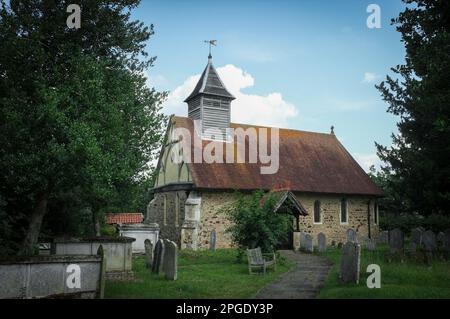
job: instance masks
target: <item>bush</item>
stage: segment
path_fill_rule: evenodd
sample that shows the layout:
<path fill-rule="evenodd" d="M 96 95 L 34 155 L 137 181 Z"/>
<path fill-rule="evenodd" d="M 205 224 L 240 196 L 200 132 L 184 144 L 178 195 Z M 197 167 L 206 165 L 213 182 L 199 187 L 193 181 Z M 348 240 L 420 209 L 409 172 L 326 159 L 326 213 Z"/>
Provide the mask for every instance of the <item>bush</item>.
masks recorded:
<path fill-rule="evenodd" d="M 263 191 L 257 191 L 249 195 L 244 195 L 237 193 L 237 201 L 230 205 L 223 208 L 233 225 L 227 230 L 231 233 L 233 243 L 236 244 L 242 253 L 244 249 L 260 247 L 263 252 L 273 252 L 276 246 L 282 241 L 286 240 L 292 225 L 292 216 L 288 214 L 278 213 L 274 213 L 274 207 L 276 203 L 276 198 L 271 194 L 265 195 Z"/>
<path fill-rule="evenodd" d="M 396 228 L 400 228 L 404 232 L 409 233 L 413 228 L 422 227 L 426 229 L 430 229 L 436 233 L 450 229 L 450 216 L 440 215 L 435 214 L 425 217 L 420 215 L 414 214 L 405 214 L 399 215 L 391 214 L 387 214 L 380 218 L 380 228 L 384 230 L 390 230 Z"/>
<path fill-rule="evenodd" d="M 118 234 L 116 226 L 114 225 L 103 224 L 101 227 L 101 232 L 102 236 L 116 237 L 120 234 Z"/>

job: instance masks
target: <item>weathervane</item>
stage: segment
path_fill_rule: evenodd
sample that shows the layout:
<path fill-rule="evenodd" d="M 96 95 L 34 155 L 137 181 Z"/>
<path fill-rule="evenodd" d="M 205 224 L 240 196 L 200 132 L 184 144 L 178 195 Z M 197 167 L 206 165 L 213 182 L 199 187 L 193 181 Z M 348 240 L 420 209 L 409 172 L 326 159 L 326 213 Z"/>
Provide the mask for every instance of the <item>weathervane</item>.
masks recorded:
<path fill-rule="evenodd" d="M 211 52 L 211 48 L 212 46 L 216 46 L 217 40 L 205 40 L 204 42 L 208 44 L 209 44 L 209 54 L 208 58 L 212 58 Z"/>

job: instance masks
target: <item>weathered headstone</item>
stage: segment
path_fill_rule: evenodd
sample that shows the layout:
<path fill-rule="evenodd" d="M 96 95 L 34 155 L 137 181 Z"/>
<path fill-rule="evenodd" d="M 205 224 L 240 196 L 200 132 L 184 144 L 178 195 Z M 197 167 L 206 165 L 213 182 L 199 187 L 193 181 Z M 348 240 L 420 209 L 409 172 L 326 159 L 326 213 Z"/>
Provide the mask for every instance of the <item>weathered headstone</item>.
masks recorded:
<path fill-rule="evenodd" d="M 445 244 L 446 237 L 444 232 L 439 232 L 437 236 L 436 237 L 438 247 L 444 247 L 444 242 Z"/>
<path fill-rule="evenodd" d="M 100 245 L 99 246 L 96 254 L 100 256 L 102 260 L 100 266 L 100 272 L 99 289 L 98 296 L 96 296 L 100 299 L 104 299 L 104 294 L 106 275 L 106 259 L 103 247 L 104 246 Z"/>
<path fill-rule="evenodd" d="M 153 246 L 152 242 L 148 239 L 147 238 L 144 242 L 145 250 L 146 263 L 146 267 L 147 269 L 151 269 L 152 268 L 153 258 Z"/>
<path fill-rule="evenodd" d="M 178 267 L 177 261 L 178 249 L 176 244 L 172 241 L 168 241 L 165 243 L 165 247 L 164 268 L 165 278 L 169 280 L 176 280 L 177 278 L 177 265 Z"/>
<path fill-rule="evenodd" d="M 357 233 L 356 231 L 352 229 L 348 229 L 347 232 L 347 241 L 355 243 L 359 242 L 358 241 L 357 237 Z"/>
<path fill-rule="evenodd" d="M 404 237 L 403 232 L 399 228 L 392 230 L 389 233 L 389 240 L 390 252 L 394 254 L 399 253 L 403 251 L 404 241 Z"/>
<path fill-rule="evenodd" d="M 435 251 L 437 247 L 436 236 L 432 230 L 427 230 L 429 231 L 425 231 L 422 236 L 422 241 L 425 251 L 430 252 L 431 252 Z"/>
<path fill-rule="evenodd" d="M 425 251 L 426 263 L 427 265 L 431 266 L 432 261 L 433 257 L 433 253 L 436 251 L 437 247 L 436 236 L 432 230 L 428 230 L 423 233 L 422 238 L 422 243 Z"/>
<path fill-rule="evenodd" d="M 416 253 L 417 249 L 421 246 L 422 242 L 422 238 L 423 232 L 420 228 L 415 228 L 411 230 L 409 246 L 408 248 L 409 252 L 414 253 Z"/>
<path fill-rule="evenodd" d="M 443 249 L 447 256 L 448 257 L 450 257 L 450 229 L 447 229 L 444 233 L 445 235 L 445 239 L 443 245 Z"/>
<path fill-rule="evenodd" d="M 302 232 L 300 232 L 300 247 L 301 249 L 305 249 L 306 245 L 305 247 L 305 239 L 306 233 Z"/>
<path fill-rule="evenodd" d="M 325 234 L 321 233 L 319 233 L 318 236 L 318 251 L 321 252 L 325 252 L 327 247 L 326 241 L 326 237 Z"/>
<path fill-rule="evenodd" d="M 389 232 L 387 231 L 381 231 L 378 236 L 378 243 L 383 244 L 387 244 L 389 240 Z"/>
<path fill-rule="evenodd" d="M 307 234 L 304 236 L 304 240 L 305 246 L 304 248 L 306 252 L 313 252 L 313 240 L 311 236 L 312 235 Z"/>
<path fill-rule="evenodd" d="M 165 245 L 163 240 L 159 239 L 155 246 L 154 257 L 153 263 L 152 266 L 152 272 L 158 274 L 162 273 L 164 260 L 165 250 Z"/>
<path fill-rule="evenodd" d="M 411 232 L 411 241 L 415 242 L 417 245 L 421 245 L 422 241 L 422 238 L 423 232 L 421 228 L 414 228 Z"/>
<path fill-rule="evenodd" d="M 360 244 L 352 242 L 347 242 L 342 249 L 341 265 L 340 272 L 340 278 L 342 282 L 347 283 L 359 283 L 360 269 L 360 257 L 361 253 Z"/>
<path fill-rule="evenodd" d="M 215 251 L 216 249 L 216 232 L 214 228 L 211 232 L 210 237 L 210 250 L 211 250 Z"/>
<path fill-rule="evenodd" d="M 164 254 L 162 262 L 162 271 L 164 274 L 167 267 L 167 261 L 168 261 L 167 257 L 168 249 L 168 245 L 170 244 L 170 240 L 166 239 L 163 240 L 164 244 Z"/>
<path fill-rule="evenodd" d="M 367 238 L 365 240 L 365 248 L 369 251 L 375 251 L 376 249 L 376 243 L 375 239 Z"/>

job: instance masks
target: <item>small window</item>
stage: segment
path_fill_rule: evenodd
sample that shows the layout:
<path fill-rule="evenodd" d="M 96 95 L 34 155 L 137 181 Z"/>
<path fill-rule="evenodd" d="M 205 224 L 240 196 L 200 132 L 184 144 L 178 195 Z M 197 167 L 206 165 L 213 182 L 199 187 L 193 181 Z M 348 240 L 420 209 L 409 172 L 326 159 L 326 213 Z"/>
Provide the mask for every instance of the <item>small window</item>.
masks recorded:
<path fill-rule="evenodd" d="M 340 204 L 340 220 L 341 224 L 346 224 L 348 223 L 347 208 L 347 200 L 344 198 L 342 198 Z"/>
<path fill-rule="evenodd" d="M 320 224 L 322 223 L 321 218 L 321 212 L 320 201 L 316 200 L 314 204 L 314 224 Z"/>
<path fill-rule="evenodd" d="M 375 202 L 374 205 L 374 224 L 377 225 L 378 225 L 379 213 L 379 208 L 378 203 Z"/>

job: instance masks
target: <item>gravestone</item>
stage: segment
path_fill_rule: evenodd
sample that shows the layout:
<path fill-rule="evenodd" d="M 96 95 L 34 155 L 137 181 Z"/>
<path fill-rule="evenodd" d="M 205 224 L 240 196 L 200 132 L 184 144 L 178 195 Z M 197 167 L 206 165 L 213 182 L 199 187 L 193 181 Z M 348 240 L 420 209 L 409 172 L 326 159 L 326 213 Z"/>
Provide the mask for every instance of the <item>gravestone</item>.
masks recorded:
<path fill-rule="evenodd" d="M 147 269 L 151 269 L 152 268 L 153 258 L 153 246 L 152 242 L 148 239 L 147 238 L 144 242 L 145 249 L 146 263 L 146 267 Z"/>
<path fill-rule="evenodd" d="M 428 230 L 423 233 L 422 238 L 422 243 L 425 251 L 426 263 L 427 265 L 431 266 L 433 255 L 437 248 L 436 236 L 432 230 Z"/>
<path fill-rule="evenodd" d="M 347 283 L 359 283 L 360 267 L 360 257 L 361 253 L 360 244 L 352 242 L 347 242 L 343 247 L 342 252 L 340 274 L 340 278 L 342 282 Z"/>
<path fill-rule="evenodd" d="M 165 275 L 166 271 L 167 267 L 168 267 L 167 262 L 168 264 L 168 247 L 171 241 L 167 239 L 165 239 L 163 240 L 164 244 L 164 254 L 162 264 L 162 271 Z"/>
<path fill-rule="evenodd" d="M 404 236 L 402 231 L 399 228 L 392 230 L 389 233 L 389 240 L 390 252 L 394 254 L 399 253 L 403 251 L 404 240 Z"/>
<path fill-rule="evenodd" d="M 367 238 L 365 240 L 365 248 L 369 251 L 375 251 L 376 249 L 376 243 L 375 239 Z"/>
<path fill-rule="evenodd" d="M 313 240 L 311 236 L 312 235 L 306 234 L 304 237 L 305 246 L 304 248 L 306 252 L 308 252 L 312 253 L 313 251 Z"/>
<path fill-rule="evenodd" d="M 450 229 L 447 229 L 444 233 L 445 235 L 445 239 L 443 245 L 443 249 L 447 256 L 448 257 L 450 257 Z"/>
<path fill-rule="evenodd" d="M 381 244 L 387 244 L 389 240 L 389 232 L 387 231 L 383 231 L 379 233 L 378 238 L 378 242 Z"/>
<path fill-rule="evenodd" d="M 438 247 L 444 247 L 445 239 L 446 239 L 445 234 L 444 232 L 439 232 L 437 236 L 436 237 Z"/>
<path fill-rule="evenodd" d="M 347 232 L 347 241 L 351 242 L 356 243 L 358 242 L 357 237 L 357 233 L 356 231 L 352 229 L 348 229 Z"/>
<path fill-rule="evenodd" d="M 414 228 L 411 232 L 410 239 L 409 250 L 414 253 L 418 250 L 416 249 L 421 246 L 422 242 L 423 231 L 419 228 Z"/>
<path fill-rule="evenodd" d="M 423 232 L 420 228 L 414 228 L 411 232 L 411 241 L 416 243 L 417 245 L 421 245 Z"/>
<path fill-rule="evenodd" d="M 429 231 L 425 231 L 422 236 L 422 241 L 425 251 L 430 252 L 431 252 L 435 251 L 437 247 L 436 236 L 432 230 L 427 230 Z"/>
<path fill-rule="evenodd" d="M 318 236 L 318 251 L 321 252 L 325 252 L 327 247 L 326 242 L 326 238 L 325 234 L 321 233 L 319 233 Z"/>
<path fill-rule="evenodd" d="M 210 235 L 210 250 L 215 251 L 216 249 L 216 233 L 215 229 L 213 229 Z"/>
<path fill-rule="evenodd" d="M 165 245 L 163 240 L 159 239 L 155 246 L 154 257 L 153 263 L 152 266 L 152 272 L 158 274 L 162 273 L 163 269 L 164 258 L 165 252 Z"/>
<path fill-rule="evenodd" d="M 305 249 L 306 245 L 305 247 L 305 238 L 306 234 L 304 232 L 300 232 L 300 247 L 301 249 Z"/>
<path fill-rule="evenodd" d="M 177 261 L 178 249 L 176 244 L 172 241 L 166 241 L 165 246 L 164 268 L 165 278 L 169 280 L 176 280 L 177 278 Z"/>

